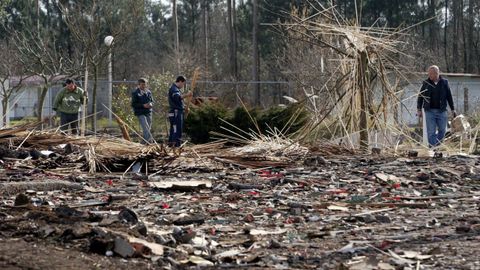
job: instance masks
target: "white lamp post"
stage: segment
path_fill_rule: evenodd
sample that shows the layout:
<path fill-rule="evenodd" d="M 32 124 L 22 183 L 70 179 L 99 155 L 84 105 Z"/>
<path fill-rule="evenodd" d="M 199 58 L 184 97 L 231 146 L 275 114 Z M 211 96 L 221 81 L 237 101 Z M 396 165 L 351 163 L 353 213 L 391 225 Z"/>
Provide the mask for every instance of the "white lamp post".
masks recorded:
<path fill-rule="evenodd" d="M 109 51 L 108 54 L 108 88 L 107 92 L 108 110 L 109 108 L 108 114 L 109 126 L 113 125 L 112 124 L 112 51 L 111 47 L 114 39 L 113 36 L 106 36 L 104 40 L 105 45 L 107 46 Z"/>

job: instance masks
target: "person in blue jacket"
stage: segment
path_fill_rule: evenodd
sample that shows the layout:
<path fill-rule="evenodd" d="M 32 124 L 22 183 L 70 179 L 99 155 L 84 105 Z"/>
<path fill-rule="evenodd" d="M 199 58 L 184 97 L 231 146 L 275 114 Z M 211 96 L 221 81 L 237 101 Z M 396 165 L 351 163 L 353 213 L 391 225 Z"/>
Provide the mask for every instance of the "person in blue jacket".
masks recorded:
<path fill-rule="evenodd" d="M 417 115 L 422 118 L 422 108 L 424 108 L 429 147 L 436 147 L 441 143 L 445 136 L 448 117 L 447 112 L 447 102 L 455 118 L 456 114 L 451 91 L 447 80 L 440 76 L 439 66 L 433 65 L 428 68 L 428 79 L 423 82 L 417 101 Z"/>
<path fill-rule="evenodd" d="M 143 139 L 141 142 L 143 144 L 148 144 L 153 142 L 152 137 L 151 131 L 152 119 L 152 115 L 153 99 L 151 91 L 147 87 L 147 80 L 144 78 L 140 78 L 138 81 L 138 87 L 132 92 L 131 105 L 133 107 L 134 113 L 137 117 L 141 126 Z"/>
<path fill-rule="evenodd" d="M 183 127 L 184 115 L 184 98 L 192 96 L 192 92 L 182 94 L 180 90 L 186 85 L 186 79 L 182 76 L 177 76 L 175 83 L 173 83 L 168 92 L 168 96 L 169 110 L 168 116 L 170 124 L 170 129 L 168 142 L 170 146 L 175 147 L 179 147 L 181 144 L 182 131 Z"/>

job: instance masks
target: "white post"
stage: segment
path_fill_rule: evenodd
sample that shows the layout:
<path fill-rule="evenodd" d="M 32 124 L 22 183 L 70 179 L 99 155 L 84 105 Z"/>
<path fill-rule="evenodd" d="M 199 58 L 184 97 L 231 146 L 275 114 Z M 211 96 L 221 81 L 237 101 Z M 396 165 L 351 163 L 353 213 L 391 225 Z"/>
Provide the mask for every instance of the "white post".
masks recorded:
<path fill-rule="evenodd" d="M 107 105 L 109 110 L 108 113 L 109 126 L 112 126 L 112 48 L 113 40 L 114 40 L 113 36 L 106 36 L 104 40 L 105 45 L 107 46 L 109 51 L 108 54 L 108 79 L 107 100 Z"/>
<path fill-rule="evenodd" d="M 83 136 L 85 136 L 86 124 L 86 120 L 87 104 L 86 99 L 88 96 L 88 60 L 86 60 L 85 70 L 84 81 L 84 85 L 83 85 L 85 93 L 84 94 L 84 101 L 81 107 L 82 108 L 81 123 L 81 131 L 80 135 Z"/>
<path fill-rule="evenodd" d="M 111 48 L 109 48 L 108 61 L 108 94 L 107 92 L 108 106 L 109 109 L 108 114 L 109 126 L 112 126 L 112 59 Z"/>
<path fill-rule="evenodd" d="M 424 144 L 427 148 L 429 147 L 428 138 L 427 127 L 426 122 L 426 118 L 425 111 L 422 107 L 422 121 L 423 139 L 423 146 Z"/>
<path fill-rule="evenodd" d="M 7 100 L 7 104 L 6 105 L 7 109 L 6 110 L 5 115 L 3 115 L 4 121 L 3 121 L 5 125 L 3 126 L 6 128 L 8 128 L 10 125 L 10 100 Z"/>

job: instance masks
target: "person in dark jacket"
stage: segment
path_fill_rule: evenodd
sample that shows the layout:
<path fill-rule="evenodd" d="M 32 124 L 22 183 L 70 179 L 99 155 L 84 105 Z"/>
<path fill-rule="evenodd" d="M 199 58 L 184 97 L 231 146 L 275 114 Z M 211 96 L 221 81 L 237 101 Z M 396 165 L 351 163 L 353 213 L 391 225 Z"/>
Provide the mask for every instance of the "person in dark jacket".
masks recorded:
<path fill-rule="evenodd" d="M 186 83 L 186 79 L 182 76 L 178 76 L 176 80 L 169 89 L 168 94 L 169 111 L 168 116 L 170 124 L 169 140 L 168 141 L 170 146 L 175 147 L 179 147 L 181 144 L 182 131 L 183 127 L 184 115 L 184 104 L 183 99 L 192 96 L 192 92 L 182 94 L 180 90 L 184 87 Z"/>
<path fill-rule="evenodd" d="M 147 80 L 141 77 L 138 81 L 138 87 L 132 92 L 131 105 L 133 107 L 134 113 L 137 117 L 141 126 L 143 139 L 141 142 L 143 144 L 147 144 L 152 142 L 151 128 L 152 122 L 152 115 L 153 99 L 151 91 L 147 87 Z"/>
<path fill-rule="evenodd" d="M 439 145 L 444 138 L 446 130 L 448 116 L 447 113 L 447 102 L 455 118 L 456 114 L 450 88 L 447 80 L 440 76 L 440 71 L 437 65 L 433 65 L 428 68 L 428 79 L 423 82 L 417 101 L 417 115 L 422 118 L 422 108 L 424 108 L 429 147 L 434 147 Z"/>

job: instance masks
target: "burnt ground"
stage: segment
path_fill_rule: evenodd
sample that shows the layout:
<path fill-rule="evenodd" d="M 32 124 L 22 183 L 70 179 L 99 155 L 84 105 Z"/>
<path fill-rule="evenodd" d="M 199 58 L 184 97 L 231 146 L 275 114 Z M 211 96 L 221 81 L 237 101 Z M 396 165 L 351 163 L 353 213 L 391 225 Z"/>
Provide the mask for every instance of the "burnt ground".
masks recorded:
<path fill-rule="evenodd" d="M 80 249 L 72 248 L 67 245 L 60 245 L 42 239 L 38 239 L 31 237 L 19 238 L 2 239 L 0 242 L 0 268 L 5 270 L 28 269 L 133 269 L 147 269 L 151 268 L 151 263 L 136 259 L 126 261 L 119 258 L 111 258 L 95 254 L 87 253 Z"/>
<path fill-rule="evenodd" d="M 147 179 L 137 175 L 117 173 L 112 174 L 60 171 L 53 169 L 39 169 L 27 160 L 5 159 L 0 179 L 2 202 L 0 209 L 0 269 L 164 269 L 206 268 L 331 269 L 480 269 L 480 217 L 479 213 L 480 179 L 479 157 L 456 155 L 442 158 L 345 155 L 322 156 L 310 153 L 308 157 L 291 161 L 288 166 L 274 169 L 254 170 L 211 159 L 199 160 L 185 156 L 179 157 L 169 168 Z"/>

